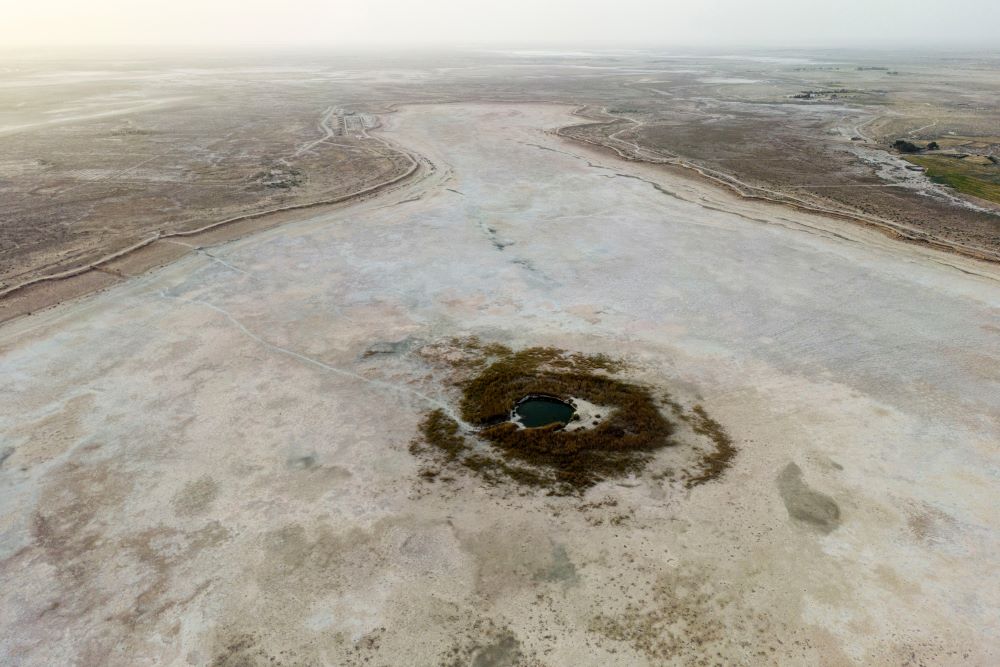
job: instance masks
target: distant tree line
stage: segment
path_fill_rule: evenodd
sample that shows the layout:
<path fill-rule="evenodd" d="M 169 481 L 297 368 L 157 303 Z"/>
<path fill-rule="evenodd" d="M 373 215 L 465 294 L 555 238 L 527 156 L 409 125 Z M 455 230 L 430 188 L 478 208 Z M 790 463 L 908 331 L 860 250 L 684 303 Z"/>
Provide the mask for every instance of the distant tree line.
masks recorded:
<path fill-rule="evenodd" d="M 940 150 L 939 144 L 935 141 L 931 141 L 927 145 L 922 147 L 909 141 L 901 139 L 897 139 L 892 145 L 893 148 L 902 153 L 918 153 L 927 150 Z"/>

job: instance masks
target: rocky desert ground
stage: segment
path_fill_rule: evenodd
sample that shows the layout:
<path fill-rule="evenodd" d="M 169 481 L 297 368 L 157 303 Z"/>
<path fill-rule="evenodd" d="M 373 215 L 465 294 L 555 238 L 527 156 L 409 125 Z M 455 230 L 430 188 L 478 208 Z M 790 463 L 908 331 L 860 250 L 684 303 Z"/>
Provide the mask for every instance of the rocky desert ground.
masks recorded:
<path fill-rule="evenodd" d="M 1000 441 L 1000 282 L 995 204 L 911 170 L 891 142 L 954 138 L 919 157 L 993 156 L 988 98 L 997 82 L 981 59 L 964 59 L 958 84 L 935 79 L 941 62 L 862 55 L 706 57 L 505 53 L 443 64 L 436 60 L 287 67 L 121 64 L 49 81 L 39 69 L 6 71 L 4 84 L 33 106 L 3 108 L 5 317 L 0 340 L 0 657 L 15 665 L 384 665 L 995 664 L 999 658 L 997 446 Z M 556 375 L 570 373 L 643 391 L 672 431 L 627 469 L 572 488 L 531 483 L 541 470 L 518 455 L 484 469 L 497 447 L 468 416 L 469 379 L 510 355 L 536 350 Z M 586 404 L 593 429 L 615 427 L 616 408 Z M 971 91 L 958 102 L 940 90 L 960 85 Z M 938 103 L 914 110 L 913 89 Z"/>

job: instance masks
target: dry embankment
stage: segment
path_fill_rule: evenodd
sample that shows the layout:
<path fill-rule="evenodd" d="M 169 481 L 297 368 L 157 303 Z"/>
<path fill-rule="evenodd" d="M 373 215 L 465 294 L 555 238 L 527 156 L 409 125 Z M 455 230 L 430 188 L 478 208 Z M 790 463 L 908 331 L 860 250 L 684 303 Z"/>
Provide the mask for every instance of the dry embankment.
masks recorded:
<path fill-rule="evenodd" d="M 598 115 L 581 106 L 572 113 L 589 122 L 560 128 L 555 132 L 560 137 L 612 152 L 624 160 L 681 168 L 709 182 L 726 189 L 743 199 L 763 201 L 787 206 L 802 211 L 845 220 L 872 227 L 893 238 L 936 248 L 968 257 L 993 262 L 1000 262 L 1000 249 L 986 248 L 965 244 L 924 230 L 877 216 L 843 208 L 822 205 L 776 190 L 749 184 L 730 174 L 692 162 L 679 156 L 623 139 L 619 136 L 642 124 L 636 121 L 603 113 Z"/>
<path fill-rule="evenodd" d="M 193 250 L 197 251 L 209 245 L 234 239 L 253 232 L 293 220 L 295 212 L 342 204 L 378 194 L 409 179 L 421 168 L 422 162 L 418 157 L 381 137 L 367 135 L 405 158 L 405 169 L 386 180 L 353 192 L 326 199 L 277 207 L 231 217 L 194 228 L 152 233 L 149 237 L 100 257 L 95 260 L 63 271 L 31 278 L 0 289 L 0 323 L 109 286 L 121 280 L 175 260 Z M 94 278 L 93 273 L 103 274 Z"/>

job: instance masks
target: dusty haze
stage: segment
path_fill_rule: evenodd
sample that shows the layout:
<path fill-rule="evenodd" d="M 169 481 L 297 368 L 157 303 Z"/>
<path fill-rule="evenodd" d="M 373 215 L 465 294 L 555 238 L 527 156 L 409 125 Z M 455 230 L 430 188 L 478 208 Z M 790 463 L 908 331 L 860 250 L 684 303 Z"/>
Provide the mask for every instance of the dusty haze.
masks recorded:
<path fill-rule="evenodd" d="M 75 45 L 262 46 L 323 46 L 328 47 L 505 44 L 620 46 L 649 45 L 687 47 L 760 46 L 775 47 L 940 46 L 974 48 L 990 46 L 1000 21 L 1000 4 L 989 0 L 958 0 L 949 4 L 924 0 L 845 0 L 835 3 L 807 3 L 791 0 L 676 2 L 657 0 L 628 0 L 610 5 L 594 0 L 558 0 L 542 3 L 520 0 L 470 3 L 459 0 L 437 0 L 421 3 L 392 0 L 375 4 L 307 0 L 288 5 L 260 0 L 204 2 L 189 1 L 140 3 L 110 0 L 82 3 L 69 0 L 49 0 L 7 6 L 0 29 L 0 43 L 12 47 L 39 47 Z"/>

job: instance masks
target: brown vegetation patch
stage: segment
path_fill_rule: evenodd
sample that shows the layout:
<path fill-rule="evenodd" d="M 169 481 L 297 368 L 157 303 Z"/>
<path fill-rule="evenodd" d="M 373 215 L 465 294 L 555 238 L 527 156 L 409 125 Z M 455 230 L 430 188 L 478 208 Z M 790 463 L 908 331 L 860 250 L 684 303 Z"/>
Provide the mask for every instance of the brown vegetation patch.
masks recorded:
<path fill-rule="evenodd" d="M 699 471 L 686 481 L 686 486 L 690 488 L 718 478 L 730 467 L 737 451 L 731 438 L 718 421 L 710 417 L 701 405 L 695 405 L 689 415 L 685 415 L 681 418 L 690 423 L 694 431 L 700 435 L 708 437 L 715 444 L 715 449 L 703 454 L 699 463 Z"/>
<path fill-rule="evenodd" d="M 458 423 L 442 410 L 431 411 L 420 425 L 424 441 L 432 447 L 439 466 L 459 465 L 473 471 L 492 484 L 509 480 L 523 485 L 547 488 L 550 493 L 565 494 L 580 492 L 605 479 L 640 471 L 656 450 L 669 444 L 673 426 L 665 419 L 648 388 L 620 380 L 610 374 L 624 369 L 622 363 L 602 355 L 583 355 L 552 348 L 536 347 L 514 352 L 502 346 L 482 344 L 473 339 L 460 342 L 464 350 L 489 362 L 479 362 L 465 358 L 449 360 L 456 369 L 483 368 L 474 376 L 462 382 L 461 418 L 477 430 L 472 434 L 463 433 Z M 607 407 L 612 411 L 600 423 L 590 428 L 564 430 L 560 424 L 526 429 L 508 421 L 515 402 L 530 394 L 550 395 L 565 400 L 576 397 Z M 427 469 L 421 473 L 426 479 L 436 478 L 438 471 Z M 419 441 L 410 448 L 416 454 L 426 453 Z"/>

